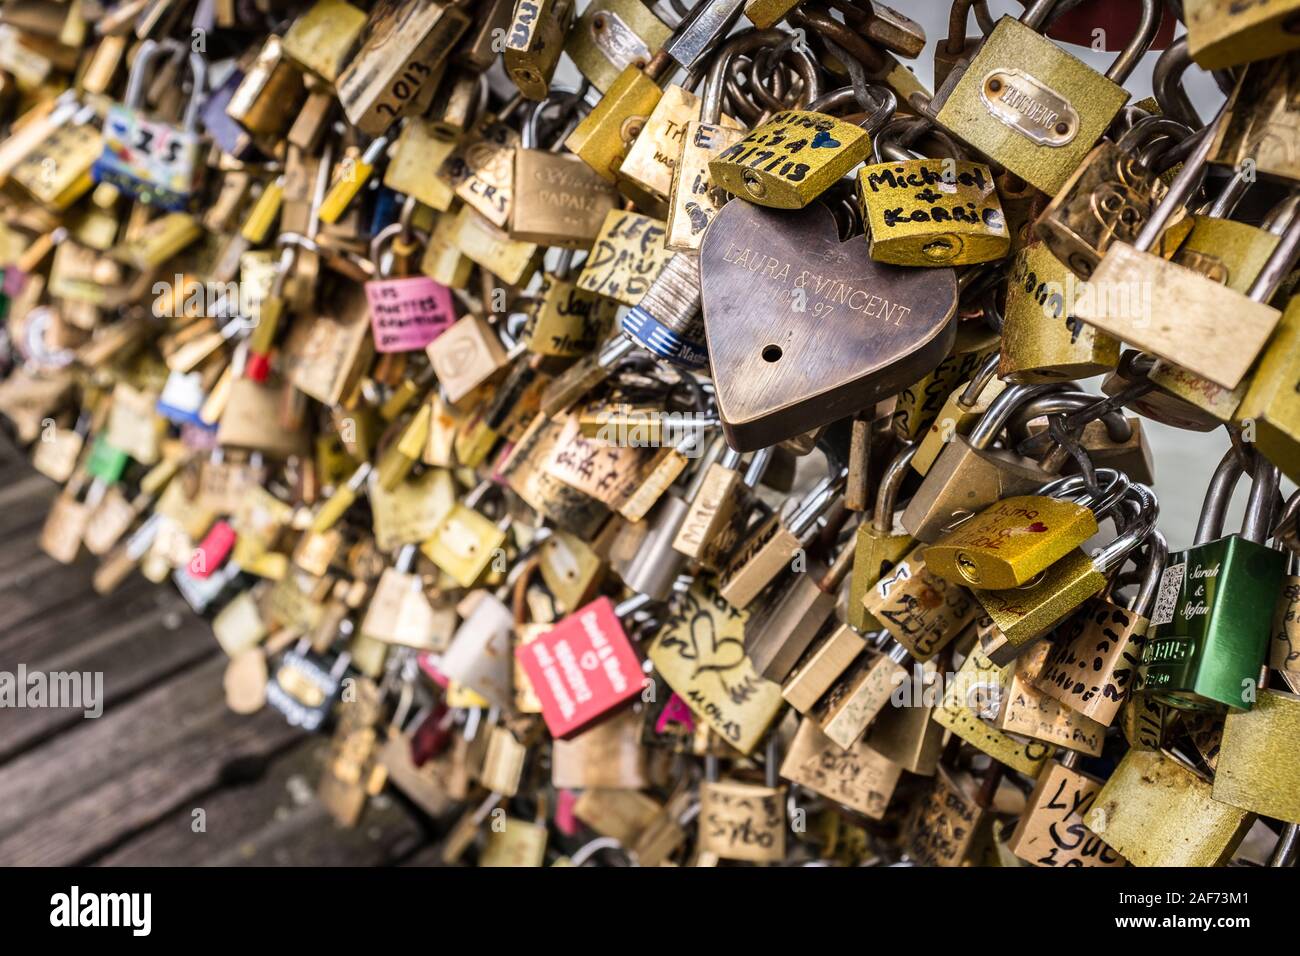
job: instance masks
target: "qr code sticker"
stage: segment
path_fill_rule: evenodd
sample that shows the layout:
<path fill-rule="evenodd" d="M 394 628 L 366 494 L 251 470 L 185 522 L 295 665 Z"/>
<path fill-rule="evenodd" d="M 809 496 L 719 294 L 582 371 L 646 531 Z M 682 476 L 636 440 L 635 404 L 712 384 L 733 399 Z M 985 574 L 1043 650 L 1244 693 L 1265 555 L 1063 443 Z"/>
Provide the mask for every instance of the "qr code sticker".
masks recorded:
<path fill-rule="evenodd" d="M 1186 572 L 1186 562 L 1167 567 L 1163 572 L 1150 620 L 1152 625 L 1166 624 L 1173 620 L 1178 599 Z"/>

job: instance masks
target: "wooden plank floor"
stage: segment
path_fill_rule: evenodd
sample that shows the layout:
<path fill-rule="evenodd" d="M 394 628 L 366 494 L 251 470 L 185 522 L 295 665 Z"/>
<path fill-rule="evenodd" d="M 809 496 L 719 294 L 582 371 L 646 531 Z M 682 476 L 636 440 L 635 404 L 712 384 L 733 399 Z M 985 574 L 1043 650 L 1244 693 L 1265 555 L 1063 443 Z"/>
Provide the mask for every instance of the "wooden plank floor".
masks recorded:
<path fill-rule="evenodd" d="M 37 543 L 45 513 L 58 488 L 28 466 L 25 455 L 0 437 L 0 670 L 102 672 L 103 715 L 87 720 L 79 709 L 0 708 L 0 865 L 381 865 L 407 862 L 428 844 L 426 823 L 403 801 L 386 795 L 373 800 L 355 829 L 336 825 L 314 796 L 327 739 L 295 731 L 270 709 L 251 716 L 234 715 L 225 705 L 222 678 L 225 662 L 206 621 L 195 616 L 171 586 L 158 586 L 134 574 L 110 596 L 97 596 L 91 588 L 92 558 L 65 567 L 44 556 Z"/>

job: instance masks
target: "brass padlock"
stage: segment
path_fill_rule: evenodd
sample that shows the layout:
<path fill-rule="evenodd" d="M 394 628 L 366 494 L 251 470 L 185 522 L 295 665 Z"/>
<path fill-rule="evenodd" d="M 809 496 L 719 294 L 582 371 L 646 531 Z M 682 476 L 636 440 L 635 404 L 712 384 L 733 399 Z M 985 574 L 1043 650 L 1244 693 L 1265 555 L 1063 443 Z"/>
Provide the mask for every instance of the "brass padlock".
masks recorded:
<path fill-rule="evenodd" d="M 1167 548 L 1162 534 L 1156 530 L 1144 545 L 1147 552 L 1140 564 L 1142 574 L 1139 587 L 1126 607 L 1120 607 L 1112 597 L 1100 597 L 1077 617 L 1076 633 L 1067 632 L 1053 645 L 1035 685 L 1043 693 L 1105 726 L 1113 724 L 1135 682 L 1151 614 L 1167 558 Z"/>
<path fill-rule="evenodd" d="M 872 88 L 876 96 L 862 125 L 855 125 L 836 118 L 827 111 L 859 102 L 853 86 L 826 93 L 809 103 L 807 109 L 781 111 L 709 162 L 711 180 L 722 189 L 766 207 L 801 210 L 870 155 L 872 138 L 898 107 L 893 92 L 880 88 Z"/>
<path fill-rule="evenodd" d="M 857 171 L 858 196 L 873 260 L 907 266 L 969 265 L 1002 258 L 1010 248 L 1011 239 L 992 174 L 986 165 L 949 158 L 920 158 L 890 138 L 893 123 L 875 138 L 873 162 Z"/>
<path fill-rule="evenodd" d="M 1020 250 L 1011 266 L 1003 320 L 1000 378 L 1018 384 L 1031 384 L 1083 378 L 1115 369 L 1121 356 L 1119 339 L 1082 323 L 1074 313 L 1079 298 L 1088 294 L 1087 287 L 1077 282 L 1073 273 L 1053 255 L 1045 243 L 1034 243 Z"/>
<path fill-rule="evenodd" d="M 1084 815 L 1084 824 L 1134 866 L 1220 866 L 1230 857 L 1254 819 L 1250 813 L 1213 799 L 1211 785 L 1171 757 L 1154 751 L 1130 750 L 1094 799 L 1091 808 Z"/>
<path fill-rule="evenodd" d="M 991 618 L 1002 640 L 996 648 L 990 650 L 990 658 L 999 665 L 1006 664 L 1024 650 L 1035 639 L 1043 635 L 1107 585 L 1108 575 L 1122 564 L 1129 553 L 1152 532 L 1158 512 L 1158 504 L 1153 493 L 1144 485 L 1133 483 L 1125 491 L 1125 496 L 1133 501 L 1139 511 L 1124 531 L 1109 544 L 1090 556 L 1081 549 L 1076 549 L 1047 568 L 1041 576 L 1018 588 L 1003 590 L 974 590 L 974 594 Z"/>
<path fill-rule="evenodd" d="M 507 26 L 502 58 L 507 73 L 523 95 L 530 100 L 543 100 L 547 95 L 551 79 L 558 64 L 565 36 L 569 31 L 575 12 L 575 4 L 570 0 L 517 0 L 511 21 Z"/>
<path fill-rule="evenodd" d="M 532 111 L 524 126 L 522 140 L 514 156 L 514 191 L 509 230 L 513 239 L 570 249 L 590 248 L 598 235 L 607 215 L 619 205 L 618 193 L 575 155 L 560 152 L 563 136 L 549 149 L 540 148 L 539 126 L 544 110 L 554 102 L 565 102 L 556 96 L 542 100 Z"/>
<path fill-rule="evenodd" d="M 1123 85 L 1152 41 L 1160 23 L 1160 9 L 1155 0 L 1142 0 L 1142 15 L 1134 36 L 1103 77 L 1043 36 L 1040 31 L 1056 2 L 1052 0 L 1036 0 L 1018 20 L 1003 16 L 964 69 L 954 69 L 929 106 L 938 123 L 1048 195 L 1054 197 L 1083 160 L 1130 97 Z"/>

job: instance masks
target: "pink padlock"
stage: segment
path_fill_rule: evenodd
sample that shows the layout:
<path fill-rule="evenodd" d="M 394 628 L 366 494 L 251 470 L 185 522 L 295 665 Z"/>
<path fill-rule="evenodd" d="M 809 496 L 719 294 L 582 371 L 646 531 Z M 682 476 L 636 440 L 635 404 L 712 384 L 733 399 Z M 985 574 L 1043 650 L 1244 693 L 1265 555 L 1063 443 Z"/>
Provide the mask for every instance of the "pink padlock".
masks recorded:
<path fill-rule="evenodd" d="M 569 739 L 640 694 L 644 680 L 640 660 L 619 619 L 650 601 L 641 594 L 615 607 L 609 597 L 601 597 L 558 622 L 551 630 L 516 648 L 516 658 L 530 680 L 541 705 L 543 718 L 554 739 Z"/>
<path fill-rule="evenodd" d="M 225 560 L 233 548 L 236 538 L 236 531 L 225 520 L 219 520 L 211 528 L 196 549 L 189 565 L 190 574 L 195 578 L 204 579 L 210 577 Z"/>

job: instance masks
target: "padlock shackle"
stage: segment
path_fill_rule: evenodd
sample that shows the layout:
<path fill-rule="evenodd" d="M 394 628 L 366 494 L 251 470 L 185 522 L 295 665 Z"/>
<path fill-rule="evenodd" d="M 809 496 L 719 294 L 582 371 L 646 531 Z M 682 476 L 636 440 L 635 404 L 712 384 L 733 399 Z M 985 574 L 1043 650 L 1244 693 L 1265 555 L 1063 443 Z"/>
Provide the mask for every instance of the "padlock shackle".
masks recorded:
<path fill-rule="evenodd" d="M 123 105 L 136 110 L 143 109 L 146 82 L 150 67 L 155 59 L 162 54 L 174 55 L 182 51 L 182 47 L 178 41 L 172 40 L 156 41 L 151 38 L 142 41 L 131 66 Z"/>
<path fill-rule="evenodd" d="M 1187 70 L 1193 62 L 1190 55 L 1187 34 L 1184 33 L 1164 50 L 1154 65 L 1152 79 L 1153 93 L 1164 115 L 1184 123 L 1193 129 L 1199 129 L 1205 124 L 1188 97 L 1182 81 Z"/>
<path fill-rule="evenodd" d="M 736 57 L 767 45 L 772 45 L 782 42 L 787 35 L 782 31 L 774 29 L 760 31 L 750 27 L 729 39 L 716 54 L 707 74 L 701 98 L 700 123 L 715 125 L 720 122 L 723 89 L 730 68 Z"/>
<path fill-rule="evenodd" d="M 1218 133 L 1226 121 L 1229 110 L 1229 101 L 1225 100 L 1209 126 L 1195 134 L 1199 141 L 1170 186 L 1164 198 L 1154 209 L 1134 241 L 1133 246 L 1138 252 L 1149 252 L 1161 236 L 1174 214 L 1185 205 L 1200 182 L 1207 161 Z"/>
<path fill-rule="evenodd" d="M 1154 530 L 1145 543 L 1146 554 L 1140 567 L 1142 576 L 1137 590 L 1128 605 L 1128 609 L 1146 618 L 1150 618 L 1150 613 L 1158 593 L 1160 583 L 1168 557 L 1168 548 L 1166 539 L 1159 530 Z"/>
<path fill-rule="evenodd" d="M 747 487 L 752 489 L 758 485 L 774 457 L 774 448 L 770 446 L 754 452 L 742 477 L 742 483 Z"/>
<path fill-rule="evenodd" d="M 944 45 L 945 52 L 952 55 L 960 54 L 964 50 L 967 37 L 967 27 L 971 8 L 975 7 L 977 24 L 986 36 L 993 24 L 992 17 L 987 6 L 987 0 L 955 0 L 950 10 L 948 32 Z"/>
<path fill-rule="evenodd" d="M 1222 538 L 1227 508 L 1233 492 L 1243 472 L 1243 464 L 1235 449 L 1229 448 L 1215 469 L 1205 495 L 1192 546 L 1204 544 Z"/>
<path fill-rule="evenodd" d="M 1267 303 L 1300 260 L 1300 216 L 1292 216 L 1280 238 L 1248 292 L 1247 297 L 1256 303 Z"/>
<path fill-rule="evenodd" d="M 1249 541 L 1263 544 L 1271 534 L 1280 486 L 1280 473 L 1278 467 L 1257 454 L 1251 490 L 1248 500 L 1241 530 L 1241 537 Z"/>
<path fill-rule="evenodd" d="M 1033 385 L 1014 385 L 1006 389 L 996 397 L 971 431 L 968 440 L 972 448 L 979 450 L 988 449 L 1008 424 L 1014 411 L 1025 403 L 1040 396 L 1056 393 L 1067 388 L 1072 383 L 1050 383 Z"/>
<path fill-rule="evenodd" d="M 1121 86 L 1126 82 L 1153 42 L 1160 26 L 1164 11 L 1164 5 L 1156 0 L 1140 0 L 1141 6 L 1140 20 L 1134 35 L 1117 56 L 1105 74 L 1106 78 Z"/>
<path fill-rule="evenodd" d="M 897 99 L 892 90 L 879 86 L 868 86 L 867 90 L 879 97 L 879 101 L 859 125 L 873 135 L 883 128 L 897 110 Z M 856 105 L 860 104 L 857 87 L 849 86 L 826 92 L 808 104 L 807 111 L 832 114 L 832 111 L 843 108 L 850 103 Z"/>
<path fill-rule="evenodd" d="M 920 446 L 920 442 L 913 442 L 906 445 L 890 462 L 880 480 L 871 521 L 871 529 L 887 535 L 892 531 L 898 493 L 909 472 L 909 467 Z"/>
<path fill-rule="evenodd" d="M 1146 485 L 1134 482 L 1128 489 L 1127 497 L 1137 502 L 1139 509 L 1138 517 L 1113 541 L 1098 552 L 1093 560 L 1093 567 L 1100 573 L 1107 574 L 1119 567 L 1134 548 L 1138 546 L 1153 532 L 1159 516 L 1159 503 L 1154 491 Z"/>
<path fill-rule="evenodd" d="M 1100 401 L 1102 397 L 1079 391 L 1070 391 L 1046 395 L 1032 399 L 1016 409 L 1008 425 L 1008 430 L 1014 434 L 1023 434 L 1032 419 L 1042 416 L 1079 411 Z M 1133 434 L 1132 426 L 1120 410 L 1114 408 L 1095 419 L 1104 422 L 1110 440 L 1121 444 L 1130 440 Z"/>
<path fill-rule="evenodd" d="M 977 369 L 975 373 L 958 398 L 958 404 L 964 408 L 974 407 L 983 391 L 996 374 L 1000 364 L 1000 352 L 995 352 L 986 358 Z"/>
<path fill-rule="evenodd" d="M 1056 6 L 1057 0 L 1035 0 L 1026 8 L 1019 19 L 1022 24 L 1037 31 L 1042 32 L 1054 7 Z"/>

